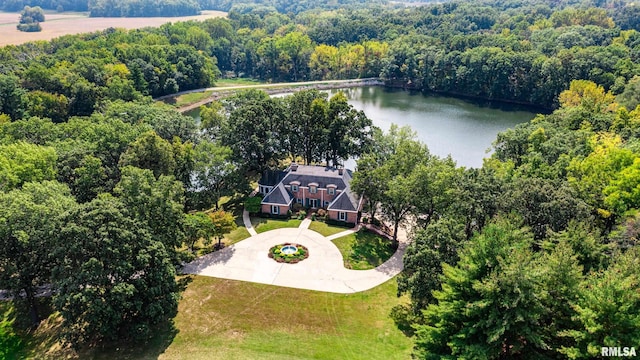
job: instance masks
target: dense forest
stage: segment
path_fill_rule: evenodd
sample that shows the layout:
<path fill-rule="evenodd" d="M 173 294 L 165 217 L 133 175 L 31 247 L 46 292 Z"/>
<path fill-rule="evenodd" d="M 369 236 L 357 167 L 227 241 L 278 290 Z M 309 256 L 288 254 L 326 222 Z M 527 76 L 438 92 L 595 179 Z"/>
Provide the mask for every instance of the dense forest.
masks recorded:
<path fill-rule="evenodd" d="M 632 94 L 639 71 L 638 62 L 640 41 L 638 7 L 624 2 L 607 3 L 605 8 L 557 6 L 535 2 L 475 3 L 454 2 L 422 7 L 398 8 L 373 5 L 335 10 L 317 10 L 284 14 L 271 7 L 232 9 L 228 18 L 166 25 L 159 28 L 128 32 L 109 30 L 99 34 L 63 37 L 46 44 L 33 44 L 2 48 L 3 72 L 18 75 L 21 87 L 65 96 L 71 104 L 76 97 L 65 85 L 37 84 L 67 75 L 58 74 L 73 66 L 86 68 L 69 75 L 82 78 L 77 82 L 69 81 L 67 86 L 84 87 L 89 94 L 85 109 L 69 109 L 69 115 L 89 114 L 94 102 L 104 97 L 128 100 L 139 95 L 158 96 L 213 85 L 216 75 L 260 78 L 269 81 L 288 81 L 375 77 L 382 77 L 390 85 L 420 90 L 519 103 L 550 109 L 558 107 L 558 95 L 575 79 L 590 80 L 617 95 Z M 28 79 L 38 75 L 37 67 L 46 64 L 47 80 Z M 125 71 L 119 75 L 108 68 L 117 64 Z"/>
<path fill-rule="evenodd" d="M 125 1 L 99 0 L 90 1 L 86 0 L 1 0 L 0 9 L 7 11 L 19 11 L 25 6 L 39 6 L 45 9 L 55 10 L 59 12 L 66 11 L 89 11 L 92 17 L 153 17 L 158 16 L 165 17 L 197 15 L 201 10 L 216 10 L 227 11 L 234 9 L 244 12 L 276 11 L 295 14 L 312 9 L 336 9 L 353 6 L 358 7 L 368 4 L 382 4 L 388 2 L 384 0 L 347 0 L 323 2 L 305 1 L 269 1 L 255 2 L 251 1 L 207 0 L 129 0 Z"/>
<path fill-rule="evenodd" d="M 598 356 L 601 346 L 632 346 L 640 344 L 640 272 L 638 246 L 640 187 L 640 25 L 637 6 L 624 1 L 582 2 L 456 2 L 409 8 L 373 4 L 304 11 L 282 9 L 290 4 L 232 4 L 228 18 L 171 24 L 152 29 L 126 31 L 117 29 L 0 48 L 0 286 L 22 297 L 35 325 L 41 319 L 35 295 L 40 286 L 54 286 L 53 304 L 64 319 L 65 338 L 77 347 L 120 338 L 148 339 L 155 328 L 175 315 L 180 289 L 174 278 L 181 260 L 191 257 L 190 246 L 201 233 L 211 234 L 201 211 L 217 207 L 220 197 L 247 194 L 252 176 L 298 156 L 310 163 L 339 164 L 348 157 L 359 157 L 352 187 L 366 195 L 369 213 L 395 225 L 412 224 L 403 274 L 398 279 L 399 293 L 410 296 L 411 305 L 395 308 L 392 317 L 407 334 L 415 336 L 415 357 L 426 359 L 485 358 L 577 359 Z M 351 108 L 342 94 L 330 98 L 311 90 L 276 100 L 259 91 L 244 92 L 203 108 L 201 127 L 169 106 L 156 103 L 150 98 L 213 85 L 220 77 L 254 77 L 268 81 L 381 77 L 391 86 L 533 105 L 554 111 L 498 135 L 493 153 L 480 169 L 459 168 L 451 158 L 437 158 L 406 128 L 392 127 L 387 134 L 372 126 L 366 115 Z"/>

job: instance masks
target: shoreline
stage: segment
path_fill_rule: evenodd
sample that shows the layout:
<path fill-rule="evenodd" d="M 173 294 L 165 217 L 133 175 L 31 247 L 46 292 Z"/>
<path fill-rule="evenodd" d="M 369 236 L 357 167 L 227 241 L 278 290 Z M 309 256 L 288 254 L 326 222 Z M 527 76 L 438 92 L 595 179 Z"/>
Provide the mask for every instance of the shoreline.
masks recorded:
<path fill-rule="evenodd" d="M 364 79 L 332 80 L 303 82 L 295 83 L 282 83 L 217 87 L 184 91 L 176 94 L 167 95 L 153 99 L 156 101 L 161 101 L 172 106 L 179 96 L 192 93 L 200 93 L 210 91 L 213 93 L 205 98 L 196 102 L 176 108 L 176 110 L 182 113 L 188 112 L 210 103 L 231 95 L 240 90 L 255 89 L 261 90 L 265 92 L 269 95 L 275 95 L 309 89 L 326 90 L 345 88 L 352 88 L 368 86 L 380 86 L 387 89 L 400 90 L 419 93 L 426 95 L 430 94 L 438 96 L 443 96 L 456 98 L 480 104 L 503 104 L 509 106 L 523 107 L 524 110 L 546 114 L 550 113 L 553 109 L 515 101 L 489 99 L 457 93 L 432 91 L 424 92 L 416 89 L 387 82 L 378 78 L 368 78 Z"/>
<path fill-rule="evenodd" d="M 296 83 L 286 83 L 268 84 L 250 85 L 227 87 L 218 87 L 188 91 L 178 94 L 174 94 L 153 99 L 157 101 L 162 101 L 171 105 L 170 101 L 175 100 L 178 96 L 190 93 L 200 92 L 213 91 L 211 95 L 204 99 L 194 103 L 176 108 L 177 111 L 184 113 L 199 108 L 199 107 L 228 96 L 240 90 L 255 89 L 264 90 L 268 95 L 273 95 L 311 89 L 326 90 L 341 88 L 350 88 L 368 86 L 384 86 L 384 81 L 377 78 L 368 78 L 366 79 L 334 80 Z"/>

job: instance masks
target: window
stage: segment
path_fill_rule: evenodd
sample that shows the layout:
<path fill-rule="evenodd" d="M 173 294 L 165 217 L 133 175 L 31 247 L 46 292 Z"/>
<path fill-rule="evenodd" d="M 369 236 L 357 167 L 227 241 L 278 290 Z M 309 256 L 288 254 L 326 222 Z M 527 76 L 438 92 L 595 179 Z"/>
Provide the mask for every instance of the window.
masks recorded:
<path fill-rule="evenodd" d="M 297 202 L 298 204 L 302 204 L 303 202 L 304 201 L 300 198 L 297 198 Z"/>
<path fill-rule="evenodd" d="M 335 193 L 335 189 L 334 187 L 330 187 L 327 189 L 328 195 L 334 195 Z"/>
<path fill-rule="evenodd" d="M 328 208 L 329 202 L 329 201 L 325 201 L 324 204 L 325 209 L 327 206 Z"/>
<path fill-rule="evenodd" d="M 347 212 L 339 212 L 339 220 L 342 221 L 346 221 L 347 218 L 346 213 Z"/>
<path fill-rule="evenodd" d="M 291 188 L 292 192 L 298 192 L 299 188 L 299 186 L 297 185 L 291 185 Z"/>
<path fill-rule="evenodd" d="M 317 187 L 315 186 L 310 186 L 310 193 L 314 194 L 317 193 Z"/>
<path fill-rule="evenodd" d="M 310 199 L 309 201 L 310 207 L 315 208 L 319 207 L 318 206 L 318 199 Z"/>
<path fill-rule="evenodd" d="M 275 205 L 272 205 L 271 208 L 271 213 L 274 214 L 279 214 L 279 206 Z"/>

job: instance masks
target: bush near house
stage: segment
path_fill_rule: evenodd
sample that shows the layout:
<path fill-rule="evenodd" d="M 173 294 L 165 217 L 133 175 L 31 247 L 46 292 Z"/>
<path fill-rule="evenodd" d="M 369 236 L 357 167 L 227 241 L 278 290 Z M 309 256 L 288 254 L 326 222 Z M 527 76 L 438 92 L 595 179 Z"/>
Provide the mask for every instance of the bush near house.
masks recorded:
<path fill-rule="evenodd" d="M 356 225 L 356 224 L 351 222 L 341 221 L 333 219 L 328 218 L 325 220 L 328 225 L 332 225 L 350 228 L 354 228 Z"/>
<path fill-rule="evenodd" d="M 254 214 L 259 213 L 261 210 L 261 203 L 262 199 L 260 197 L 256 196 L 254 197 L 250 197 L 246 199 L 244 204 L 245 208 L 249 213 Z"/>

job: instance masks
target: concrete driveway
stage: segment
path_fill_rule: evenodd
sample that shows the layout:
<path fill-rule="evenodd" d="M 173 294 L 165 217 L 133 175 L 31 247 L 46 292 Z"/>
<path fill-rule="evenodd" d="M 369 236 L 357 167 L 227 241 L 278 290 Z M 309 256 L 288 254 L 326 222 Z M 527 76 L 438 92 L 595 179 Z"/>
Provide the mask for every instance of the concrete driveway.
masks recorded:
<path fill-rule="evenodd" d="M 397 275 L 403 269 L 402 258 L 406 246 L 406 242 L 401 242 L 397 252 L 386 262 L 373 270 L 351 270 L 344 268 L 342 256 L 338 249 L 331 241 L 315 231 L 303 227 L 278 229 L 255 235 L 220 251 L 208 254 L 184 266 L 183 273 L 260 283 L 280 286 L 336 293 L 351 293 L 368 290 L 385 282 Z M 296 243 L 306 246 L 309 250 L 309 257 L 296 264 L 279 263 L 268 257 L 268 251 L 272 246 L 287 242 Z"/>

